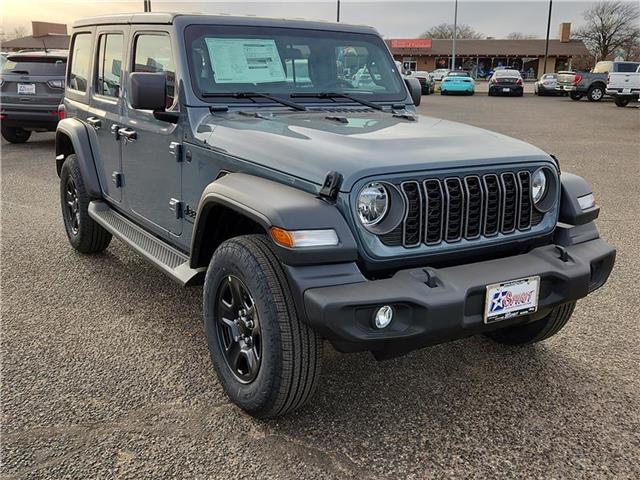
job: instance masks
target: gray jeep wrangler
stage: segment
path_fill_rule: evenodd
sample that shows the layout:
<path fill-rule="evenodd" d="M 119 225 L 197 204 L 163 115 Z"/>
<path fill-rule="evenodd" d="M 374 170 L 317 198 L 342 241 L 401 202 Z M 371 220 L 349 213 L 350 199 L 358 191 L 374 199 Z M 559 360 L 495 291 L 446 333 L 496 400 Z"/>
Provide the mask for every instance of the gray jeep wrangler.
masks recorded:
<path fill-rule="evenodd" d="M 99 253 L 117 236 L 183 286 L 203 285 L 204 324 L 213 365 L 230 399 L 253 416 L 280 416 L 306 403 L 319 380 L 323 340 L 343 352 L 370 351 L 379 360 L 427 346 L 481 333 L 510 346 L 540 341 L 558 332 L 569 320 L 576 302 L 604 284 L 613 268 L 616 251 L 601 238 L 594 223 L 599 211 L 590 186 L 580 177 L 562 172 L 556 158 L 526 143 L 477 128 L 415 114 L 421 87 L 415 79 L 403 79 L 380 35 L 372 28 L 331 23 L 151 13 L 92 18 L 74 24 L 64 102 L 67 118 L 59 123 L 55 139 L 63 221 L 71 245 L 83 254 Z"/>

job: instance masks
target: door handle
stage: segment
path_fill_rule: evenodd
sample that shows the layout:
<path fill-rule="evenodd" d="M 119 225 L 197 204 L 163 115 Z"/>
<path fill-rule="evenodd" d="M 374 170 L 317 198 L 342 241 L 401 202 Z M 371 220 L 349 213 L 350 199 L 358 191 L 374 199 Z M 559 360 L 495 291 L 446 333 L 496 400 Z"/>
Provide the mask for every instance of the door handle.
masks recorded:
<path fill-rule="evenodd" d="M 98 130 L 101 126 L 101 119 L 94 117 L 89 117 L 85 120 L 95 129 Z"/>
<path fill-rule="evenodd" d="M 129 129 L 125 127 L 123 128 L 119 128 L 118 131 L 118 135 L 119 137 L 123 137 L 128 141 L 133 141 L 137 139 L 137 134 L 135 130 Z"/>

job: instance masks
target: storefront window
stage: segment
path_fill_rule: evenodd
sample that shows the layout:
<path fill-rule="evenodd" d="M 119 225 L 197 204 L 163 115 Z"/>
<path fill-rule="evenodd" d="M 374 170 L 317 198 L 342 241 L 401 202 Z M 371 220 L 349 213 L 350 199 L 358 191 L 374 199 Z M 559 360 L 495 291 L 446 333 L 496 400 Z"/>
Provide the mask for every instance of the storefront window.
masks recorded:
<path fill-rule="evenodd" d="M 524 79 L 529 80 L 533 80 L 538 78 L 538 66 L 539 62 L 538 58 L 528 57 L 522 58 L 522 74 Z"/>
<path fill-rule="evenodd" d="M 568 57 L 557 57 L 556 62 L 555 70 L 556 72 L 563 71 L 570 71 L 571 69 L 571 59 Z"/>

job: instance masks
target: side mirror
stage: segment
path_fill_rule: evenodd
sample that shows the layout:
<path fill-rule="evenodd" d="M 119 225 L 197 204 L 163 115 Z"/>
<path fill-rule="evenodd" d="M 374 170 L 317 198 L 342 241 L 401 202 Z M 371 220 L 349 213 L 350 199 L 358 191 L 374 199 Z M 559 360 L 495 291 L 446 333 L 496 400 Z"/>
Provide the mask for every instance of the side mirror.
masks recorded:
<path fill-rule="evenodd" d="M 417 78 L 413 77 L 404 78 L 405 83 L 415 106 L 419 106 L 421 102 L 422 90 L 420 82 Z"/>
<path fill-rule="evenodd" d="M 129 74 L 129 98 L 132 108 L 136 109 L 158 111 L 164 111 L 166 108 L 166 77 L 164 72 L 157 73 L 136 72 Z"/>

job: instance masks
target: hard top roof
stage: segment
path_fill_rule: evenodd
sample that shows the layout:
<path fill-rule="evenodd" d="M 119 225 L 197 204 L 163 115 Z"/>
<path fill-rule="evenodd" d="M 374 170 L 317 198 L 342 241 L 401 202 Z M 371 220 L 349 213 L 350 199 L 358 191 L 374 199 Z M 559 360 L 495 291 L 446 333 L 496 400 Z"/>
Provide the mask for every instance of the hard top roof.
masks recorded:
<path fill-rule="evenodd" d="M 313 21 L 298 19 L 271 18 L 252 16 L 236 16 L 221 14 L 213 15 L 160 12 L 152 12 L 148 13 L 142 13 L 120 14 L 92 17 L 81 19 L 74 22 L 73 28 L 97 25 L 124 24 L 172 24 L 180 22 L 183 26 L 191 23 L 202 24 L 251 26 L 276 27 L 325 30 L 360 33 L 378 33 L 375 29 L 369 26 L 320 21 Z"/>

